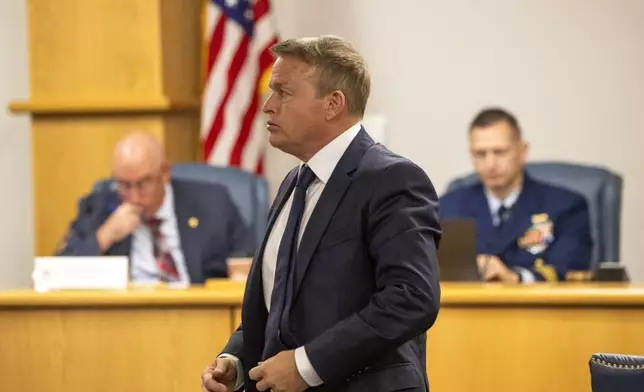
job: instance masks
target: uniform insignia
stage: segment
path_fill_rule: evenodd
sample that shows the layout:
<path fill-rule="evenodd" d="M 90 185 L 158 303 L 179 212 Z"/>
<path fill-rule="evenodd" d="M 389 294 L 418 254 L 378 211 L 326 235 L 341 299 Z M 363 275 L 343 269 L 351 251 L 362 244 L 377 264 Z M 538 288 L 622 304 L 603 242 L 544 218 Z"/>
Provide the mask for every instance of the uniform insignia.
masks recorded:
<path fill-rule="evenodd" d="M 541 253 L 546 250 L 549 244 L 553 242 L 554 238 L 553 229 L 553 224 L 547 213 L 541 213 L 532 215 L 532 224 L 526 231 L 523 236 L 518 239 L 518 246 L 534 255 Z"/>
<path fill-rule="evenodd" d="M 552 265 L 548 265 L 544 263 L 543 259 L 539 258 L 534 262 L 534 267 L 535 271 L 541 274 L 544 278 L 546 282 L 554 282 L 558 281 L 557 273 L 555 269 Z"/>
<path fill-rule="evenodd" d="M 193 228 L 197 228 L 199 224 L 199 222 L 198 218 L 194 217 L 190 217 L 192 218 L 189 218 L 188 223 L 189 227 L 195 229 Z"/>

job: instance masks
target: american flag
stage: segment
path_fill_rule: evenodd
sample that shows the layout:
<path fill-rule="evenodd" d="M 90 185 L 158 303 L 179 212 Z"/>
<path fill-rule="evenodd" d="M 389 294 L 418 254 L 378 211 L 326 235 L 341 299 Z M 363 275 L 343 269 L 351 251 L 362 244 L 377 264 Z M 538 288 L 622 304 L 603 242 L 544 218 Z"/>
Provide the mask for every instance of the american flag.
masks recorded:
<path fill-rule="evenodd" d="M 266 131 L 260 111 L 263 91 L 267 83 L 273 60 L 269 50 L 271 46 L 277 42 L 277 35 L 275 30 L 268 0 L 206 0 L 204 13 L 205 53 L 205 84 L 203 94 L 201 118 L 201 137 L 203 144 L 204 159 L 207 163 L 218 166 L 236 166 L 258 174 L 262 173 L 263 161 L 266 143 Z"/>

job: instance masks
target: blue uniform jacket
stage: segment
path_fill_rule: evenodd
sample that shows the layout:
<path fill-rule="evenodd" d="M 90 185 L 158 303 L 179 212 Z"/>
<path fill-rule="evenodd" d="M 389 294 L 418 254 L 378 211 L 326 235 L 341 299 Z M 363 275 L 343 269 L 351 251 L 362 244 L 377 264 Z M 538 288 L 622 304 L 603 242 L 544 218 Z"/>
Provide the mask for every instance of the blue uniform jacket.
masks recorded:
<path fill-rule="evenodd" d="M 551 281 L 565 279 L 566 273 L 571 270 L 588 270 L 590 266 L 592 243 L 587 202 L 581 195 L 537 181 L 526 174 L 521 194 L 511 209 L 510 219 L 499 229 L 494 226 L 489 206 L 481 183 L 451 191 L 440 198 L 441 219 L 445 220 L 461 218 L 472 218 L 476 223 L 478 253 L 496 255 L 509 267 L 522 267 L 533 271 L 537 279 Z"/>

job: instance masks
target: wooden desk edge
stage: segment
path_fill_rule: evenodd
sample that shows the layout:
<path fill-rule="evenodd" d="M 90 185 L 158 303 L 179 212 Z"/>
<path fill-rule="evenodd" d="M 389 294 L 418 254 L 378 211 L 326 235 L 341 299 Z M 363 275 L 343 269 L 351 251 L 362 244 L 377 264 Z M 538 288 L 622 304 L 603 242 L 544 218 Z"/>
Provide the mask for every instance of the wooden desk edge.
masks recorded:
<path fill-rule="evenodd" d="M 72 292 L 66 291 L 42 293 L 23 291 L 4 293 L 0 293 L 0 307 L 81 307 L 90 306 L 94 307 L 125 306 L 204 306 L 208 305 L 227 306 L 236 306 L 240 304 L 243 293 L 239 292 L 202 291 L 196 292 L 189 290 L 169 290 L 167 291 L 137 292 L 127 291 L 92 291 Z"/>
<path fill-rule="evenodd" d="M 470 284 L 442 283 L 441 288 L 441 306 L 474 306 L 478 307 L 493 306 L 582 306 L 586 307 L 599 306 L 644 306 L 644 286 L 631 285 L 589 284 L 537 284 L 526 286 L 509 286 L 490 284 Z M 54 291 L 46 293 L 39 293 L 27 290 L 13 291 L 0 291 L 0 307 L 35 307 L 132 306 L 215 306 L 236 307 L 241 304 L 244 292 L 244 283 L 223 281 L 202 287 L 194 286 L 187 289 L 139 289 L 119 291 Z"/>
<path fill-rule="evenodd" d="M 204 285 L 194 285 L 188 288 L 169 288 L 161 285 L 153 287 L 133 286 L 126 290 L 60 290 L 41 293 L 30 290 L 0 291 L 0 307 L 102 307 L 117 306 L 121 307 L 160 306 L 238 306 L 242 301 L 245 283 L 225 280 L 210 281 Z"/>
<path fill-rule="evenodd" d="M 561 306 L 644 306 L 644 286 L 621 284 L 571 283 L 547 284 L 543 283 L 527 285 L 477 284 L 442 284 L 442 292 L 441 305 L 480 306 L 492 305 Z"/>

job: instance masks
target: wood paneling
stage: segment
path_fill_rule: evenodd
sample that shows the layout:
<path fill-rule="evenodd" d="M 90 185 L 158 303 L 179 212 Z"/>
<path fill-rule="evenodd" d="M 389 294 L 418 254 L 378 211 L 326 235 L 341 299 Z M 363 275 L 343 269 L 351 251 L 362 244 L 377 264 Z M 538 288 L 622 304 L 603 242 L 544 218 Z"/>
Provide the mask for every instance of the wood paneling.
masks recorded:
<path fill-rule="evenodd" d="M 163 116 L 163 138 L 165 145 L 166 155 L 170 162 L 179 162 L 196 161 L 200 160 L 200 140 L 198 131 L 199 127 L 199 118 L 191 113 L 173 113 Z"/>
<path fill-rule="evenodd" d="M 163 0 L 161 4 L 161 45 L 163 68 L 163 82 L 165 95 L 173 97 L 199 97 L 202 90 L 202 79 L 201 75 L 202 63 L 202 10 L 203 2 L 191 0 L 187 1 Z"/>
<path fill-rule="evenodd" d="M 54 2 L 47 0 L 28 0 L 28 6 L 31 77 L 31 98 L 37 100 L 52 100 L 84 97 L 121 98 L 129 95 L 158 97 L 163 94 L 162 77 L 163 70 L 161 44 L 160 4 L 158 0 L 58 0 Z"/>
<path fill-rule="evenodd" d="M 641 335 L 641 327 L 644 322 L 644 308 L 619 308 L 569 306 L 563 307 L 507 305 L 503 306 L 445 306 L 441 311 L 437 322 L 428 335 L 427 368 L 432 391 L 477 391 L 481 392 L 514 391 L 532 392 L 543 391 L 588 392 L 590 387 L 590 376 L 588 364 L 591 355 L 596 352 L 627 353 L 644 353 L 644 339 Z"/>
<path fill-rule="evenodd" d="M 65 291 L 40 294 L 29 291 L 0 292 L 0 377 L 8 390 L 23 391 L 41 390 L 66 392 L 130 390 L 153 392 L 199 390 L 199 373 L 220 351 L 240 321 L 239 307 L 245 284 L 218 280 L 201 287 L 185 289 L 135 289 L 124 291 Z M 432 391 L 468 392 L 472 391 L 587 392 L 590 387 L 588 362 L 593 352 L 644 354 L 644 338 L 640 335 L 644 321 L 644 286 L 582 285 L 546 285 L 520 286 L 444 284 L 438 323 L 428 332 L 427 369 Z"/>
<path fill-rule="evenodd" d="M 224 346 L 229 337 L 230 310 L 210 307 L 171 307 L 121 308 L 117 306 L 106 308 L 77 308 L 17 310 L 0 310 L 0 370 L 3 386 L 8 391 L 80 392 L 89 390 L 100 391 L 166 391 L 179 392 L 200 390 L 200 373 Z"/>

